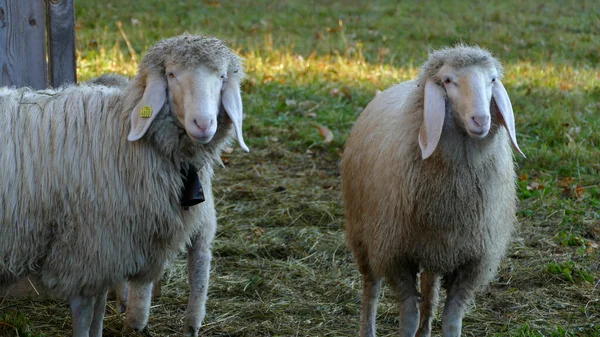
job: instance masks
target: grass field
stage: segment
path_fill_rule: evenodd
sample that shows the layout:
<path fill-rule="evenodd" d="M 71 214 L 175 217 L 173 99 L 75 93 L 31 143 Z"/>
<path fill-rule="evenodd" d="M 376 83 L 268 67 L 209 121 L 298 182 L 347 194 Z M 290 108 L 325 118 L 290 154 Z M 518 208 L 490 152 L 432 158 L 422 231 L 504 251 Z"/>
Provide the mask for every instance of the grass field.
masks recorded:
<path fill-rule="evenodd" d="M 597 1 L 571 0 L 491 1 L 470 3 L 466 1 L 357 1 L 180 0 L 174 1 L 76 0 L 78 80 L 82 81 L 107 71 L 134 75 L 138 59 L 157 39 L 185 32 L 212 34 L 229 42 L 246 60 L 248 79 L 243 83 L 246 118 L 244 122 L 245 139 L 252 151 L 249 155 L 238 149 L 224 156 L 225 168 L 218 169 L 214 184 L 219 220 L 203 336 L 357 336 L 359 324 L 360 278 L 344 242 L 339 169 L 340 154 L 355 119 L 377 91 L 415 76 L 430 50 L 461 41 L 489 48 L 505 65 L 505 80 L 516 115 L 518 141 L 527 158 L 517 157 L 520 227 L 496 280 L 480 295 L 464 321 L 463 336 L 576 337 L 600 337 L 600 6 Z M 30 299 L 0 299 L 0 336 L 69 336 L 71 321 L 66 301 Z M 149 327 L 154 336 L 179 336 L 187 297 L 184 256 L 166 274 L 162 297 L 153 302 Z M 378 313 L 378 336 L 397 335 L 398 313 L 389 290 L 385 287 Z M 105 322 L 105 336 L 119 336 L 124 320 L 110 301 Z M 436 320 L 434 334 L 440 334 L 440 321 Z M 329 130 L 333 136 L 332 142 L 323 141 Z"/>

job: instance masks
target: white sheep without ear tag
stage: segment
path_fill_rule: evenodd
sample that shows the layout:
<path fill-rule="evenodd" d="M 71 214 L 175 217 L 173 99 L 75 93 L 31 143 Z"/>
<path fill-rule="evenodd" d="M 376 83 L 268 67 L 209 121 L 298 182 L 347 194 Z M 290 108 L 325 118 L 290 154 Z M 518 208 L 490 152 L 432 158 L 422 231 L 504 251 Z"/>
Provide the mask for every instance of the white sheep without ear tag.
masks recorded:
<path fill-rule="evenodd" d="M 419 135 L 419 143 L 422 153 L 422 159 L 424 160 L 431 156 L 435 150 L 437 146 L 441 136 L 445 115 L 445 99 L 441 88 L 432 80 L 427 80 L 425 84 L 424 94 L 423 122 L 420 128 Z"/>
<path fill-rule="evenodd" d="M 526 157 L 519 147 L 516 139 L 516 135 L 515 120 L 512 105 L 506 89 L 500 81 L 495 81 L 492 91 L 492 96 L 495 102 L 498 109 L 499 114 L 499 118 L 504 126 L 508 132 L 511 143 L 514 149 L 524 157 Z"/>

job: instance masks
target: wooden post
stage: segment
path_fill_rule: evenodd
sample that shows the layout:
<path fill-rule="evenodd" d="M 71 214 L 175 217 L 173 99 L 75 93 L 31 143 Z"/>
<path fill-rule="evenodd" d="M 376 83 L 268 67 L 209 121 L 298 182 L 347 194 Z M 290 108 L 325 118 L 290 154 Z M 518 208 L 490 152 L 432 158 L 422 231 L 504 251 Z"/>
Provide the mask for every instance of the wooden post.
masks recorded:
<path fill-rule="evenodd" d="M 57 87 L 69 83 L 76 83 L 75 37 L 75 25 L 74 0 L 46 0 L 48 4 L 47 12 L 48 14 L 48 57 L 49 61 L 48 68 L 48 72 L 50 76 L 50 86 Z"/>
<path fill-rule="evenodd" d="M 42 89 L 48 87 L 47 74 L 46 51 L 46 38 L 45 5 L 43 1 L 15 0 L 0 0 L 0 86 L 14 86 L 18 87 L 29 86 L 35 89 Z"/>
<path fill-rule="evenodd" d="M 64 84 L 76 82 L 75 33 L 74 0 L 0 0 L 0 86 L 30 87 L 34 89 L 43 89 L 49 86 L 57 87 Z"/>

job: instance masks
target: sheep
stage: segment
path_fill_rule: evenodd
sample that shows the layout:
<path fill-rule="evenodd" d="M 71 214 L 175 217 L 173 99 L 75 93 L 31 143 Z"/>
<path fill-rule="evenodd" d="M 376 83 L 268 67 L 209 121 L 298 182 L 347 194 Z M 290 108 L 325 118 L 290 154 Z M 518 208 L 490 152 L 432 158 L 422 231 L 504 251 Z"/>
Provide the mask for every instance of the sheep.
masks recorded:
<path fill-rule="evenodd" d="M 74 337 L 101 336 L 107 290 L 127 280 L 144 288 L 161 275 L 166 265 L 187 245 L 196 247 L 189 263 L 192 288 L 190 299 L 196 312 L 189 314 L 187 323 L 194 331 L 187 335 L 195 335 L 203 315 L 211 256 L 210 246 L 215 234 L 216 220 L 211 184 L 214 163 L 220 163 L 220 151 L 236 136 L 241 148 L 249 152 L 242 135 L 242 104 L 240 83 L 244 76 L 241 60 L 221 40 L 211 37 L 187 34 L 162 40 L 149 49 L 140 63 L 138 72 L 126 87 L 82 84 L 40 91 L 23 88 L 0 88 L 0 140 L 5 146 L 0 156 L 0 288 L 34 274 L 43 286 L 56 295 L 69 299 L 73 318 Z M 200 180 L 205 201 L 193 207 L 199 200 L 187 200 L 183 195 L 194 180 Z M 201 192 L 197 183 L 192 192 Z"/>
<path fill-rule="evenodd" d="M 351 131 L 342 159 L 342 182 L 346 240 L 362 278 L 361 337 L 375 336 L 376 308 L 383 278 L 396 294 L 400 313 L 400 336 L 429 336 L 441 280 L 448 295 L 442 317 L 443 336 L 460 336 L 464 314 L 477 289 L 488 284 L 495 274 L 508 246 L 514 228 L 516 207 L 515 170 L 510 144 L 518 153 L 522 154 L 516 140 L 513 110 L 507 92 L 500 81 L 503 73 L 502 65 L 486 49 L 462 44 L 432 52 L 423 66 L 419 77 L 396 85 L 380 93 L 367 105 Z"/>
<path fill-rule="evenodd" d="M 147 329 L 151 299 L 160 296 L 161 290 L 161 286 L 160 282 L 162 277 L 161 275 L 150 284 L 138 285 L 136 284 L 130 289 L 129 282 L 123 282 L 117 286 L 115 293 L 117 311 L 121 313 L 126 313 L 124 332 L 137 331 L 143 331 Z M 190 335 L 197 336 L 198 331 L 205 314 L 205 305 L 207 293 L 207 288 L 206 284 L 208 276 L 206 272 L 204 277 L 196 277 L 200 284 L 194 283 L 190 285 L 192 297 L 188 300 L 188 307 L 186 311 L 186 333 Z M 125 88 L 129 81 L 127 77 L 117 74 L 104 74 L 98 77 L 90 79 L 85 83 L 107 86 Z M 194 245 L 188 247 L 189 267 L 190 275 L 201 275 L 199 270 L 194 270 L 200 266 L 193 260 L 202 250 L 203 242 L 201 238 L 193 238 L 192 243 L 199 241 L 198 246 Z M 128 307 L 130 290 L 132 295 L 132 305 Z M 214 224 L 217 220 L 211 219 Z M 209 257 L 208 266 L 210 265 L 210 255 Z M 196 279 L 190 279 L 191 282 Z"/>
<path fill-rule="evenodd" d="M 101 85 L 110 87 L 125 88 L 129 82 L 129 78 L 125 76 L 118 74 L 111 73 L 109 74 L 104 74 L 95 78 L 90 79 L 85 83 L 90 84 Z"/>

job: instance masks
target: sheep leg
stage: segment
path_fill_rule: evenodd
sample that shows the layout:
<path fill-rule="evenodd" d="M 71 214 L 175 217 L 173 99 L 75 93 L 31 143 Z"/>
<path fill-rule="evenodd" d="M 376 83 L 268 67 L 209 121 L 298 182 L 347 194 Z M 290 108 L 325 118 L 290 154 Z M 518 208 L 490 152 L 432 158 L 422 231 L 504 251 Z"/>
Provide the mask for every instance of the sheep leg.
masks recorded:
<path fill-rule="evenodd" d="M 420 321 L 419 328 L 417 332 L 417 337 L 431 337 L 431 329 L 432 321 L 435 315 L 435 309 L 437 305 L 438 296 L 440 284 L 440 279 L 439 275 L 426 272 L 422 272 L 420 278 L 420 285 L 423 301 L 420 305 Z"/>
<path fill-rule="evenodd" d="M 132 281 L 129 287 L 129 304 L 127 308 L 124 331 L 128 332 L 132 330 L 138 332 L 142 332 L 146 327 L 148 322 L 152 293 L 153 283 L 139 284 Z"/>
<path fill-rule="evenodd" d="M 361 304 L 362 302 L 361 315 L 361 337 L 375 337 L 376 327 L 376 315 L 379 295 L 380 295 L 382 280 L 373 275 L 372 271 L 368 271 L 362 275 L 363 283 L 363 290 Z"/>
<path fill-rule="evenodd" d="M 93 318 L 91 323 L 90 332 L 90 337 L 102 337 L 103 321 L 106 309 L 107 291 L 104 294 L 97 297 L 94 306 Z"/>
<path fill-rule="evenodd" d="M 474 298 L 475 289 L 478 284 L 478 277 L 479 273 L 476 272 L 476 264 L 468 264 L 458 268 L 446 279 L 447 297 L 443 313 L 442 323 L 443 337 L 460 337 L 462 328 L 462 320 L 469 304 Z"/>
<path fill-rule="evenodd" d="M 404 264 L 393 270 L 387 278 L 395 292 L 396 292 L 400 315 L 400 337 L 414 337 L 419 326 L 419 304 L 422 300 L 421 295 L 417 292 L 416 285 L 416 278 L 418 271 L 417 266 L 410 264 Z"/>
<path fill-rule="evenodd" d="M 129 282 L 125 281 L 118 285 L 118 286 L 116 290 L 116 303 L 117 311 L 120 313 L 125 313 L 127 310 L 128 302 Z"/>
<path fill-rule="evenodd" d="M 73 337 L 90 337 L 90 330 L 94 314 L 95 308 L 96 297 L 88 297 L 80 295 L 76 295 L 69 299 L 72 315 Z"/>
<path fill-rule="evenodd" d="M 190 292 L 186 314 L 185 331 L 184 336 L 198 336 L 198 332 L 205 316 L 205 306 L 207 298 L 207 293 L 209 282 L 210 267 L 212 255 L 211 256 L 210 245 L 203 236 L 199 235 L 194 238 L 191 246 L 188 250 L 188 279 L 190 288 Z"/>

